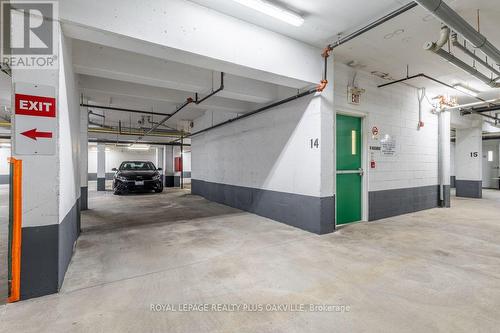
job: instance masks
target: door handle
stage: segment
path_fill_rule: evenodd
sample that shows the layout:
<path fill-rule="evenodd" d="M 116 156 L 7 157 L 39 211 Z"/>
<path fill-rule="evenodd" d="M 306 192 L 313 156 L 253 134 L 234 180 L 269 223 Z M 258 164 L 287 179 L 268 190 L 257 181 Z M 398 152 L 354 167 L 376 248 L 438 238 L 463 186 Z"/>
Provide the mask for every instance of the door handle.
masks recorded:
<path fill-rule="evenodd" d="M 364 172 L 363 168 L 359 168 L 359 170 L 358 168 L 360 176 L 364 176 Z"/>

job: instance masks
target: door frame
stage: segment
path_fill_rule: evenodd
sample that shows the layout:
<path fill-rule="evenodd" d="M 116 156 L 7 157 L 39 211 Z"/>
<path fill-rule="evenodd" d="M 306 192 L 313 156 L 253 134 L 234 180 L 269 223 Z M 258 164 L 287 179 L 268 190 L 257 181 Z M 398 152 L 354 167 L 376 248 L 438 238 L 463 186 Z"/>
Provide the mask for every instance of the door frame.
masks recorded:
<path fill-rule="evenodd" d="M 335 193 L 335 229 L 337 226 L 337 183 L 336 179 L 337 173 L 337 153 L 336 149 L 337 133 L 337 115 L 342 115 L 360 118 L 361 120 L 361 140 L 362 146 L 361 165 L 364 172 L 361 183 L 362 185 L 361 191 L 362 195 L 361 202 L 361 222 L 367 222 L 369 219 L 369 197 L 368 193 L 369 175 L 369 157 L 368 142 L 369 130 L 368 121 L 369 113 L 341 108 L 336 108 L 335 113 L 335 119 L 334 152 L 334 186 L 333 193 Z"/>

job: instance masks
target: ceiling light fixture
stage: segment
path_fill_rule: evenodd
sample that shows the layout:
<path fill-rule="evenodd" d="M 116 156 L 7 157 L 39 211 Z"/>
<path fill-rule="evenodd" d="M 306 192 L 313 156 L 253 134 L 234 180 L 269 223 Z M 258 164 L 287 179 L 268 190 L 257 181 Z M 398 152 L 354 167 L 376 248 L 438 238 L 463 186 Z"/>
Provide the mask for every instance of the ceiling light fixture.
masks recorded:
<path fill-rule="evenodd" d="M 291 11 L 277 6 L 266 1 L 260 0 L 232 0 L 240 4 L 280 20 L 297 27 L 301 26 L 304 22 L 304 18 L 295 13 Z"/>
<path fill-rule="evenodd" d="M 133 144 L 129 146 L 128 149 L 133 150 L 148 150 L 150 149 L 150 145 L 140 144 Z"/>
<path fill-rule="evenodd" d="M 479 93 L 479 92 L 470 88 L 465 86 L 466 85 L 460 84 L 456 84 L 452 86 L 457 90 L 469 95 L 474 96 L 472 97 L 477 97 Z"/>

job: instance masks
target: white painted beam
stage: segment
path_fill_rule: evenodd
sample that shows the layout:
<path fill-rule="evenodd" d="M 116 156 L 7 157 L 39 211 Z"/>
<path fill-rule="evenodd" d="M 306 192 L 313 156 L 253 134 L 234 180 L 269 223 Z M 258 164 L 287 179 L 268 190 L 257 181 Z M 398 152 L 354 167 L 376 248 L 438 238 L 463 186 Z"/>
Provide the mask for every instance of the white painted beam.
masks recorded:
<path fill-rule="evenodd" d="M 108 140 L 115 141 L 119 140 L 128 141 L 132 141 L 131 144 L 137 137 L 137 135 L 128 135 L 126 134 L 120 135 L 108 133 L 101 133 L 89 132 L 88 136 L 90 140 L 94 139 L 101 140 Z M 155 142 L 163 142 L 168 143 L 176 140 L 176 138 L 168 137 L 150 136 L 146 136 L 140 143 Z"/>
<path fill-rule="evenodd" d="M 220 73 L 205 69 L 144 55 L 81 41 L 73 42 L 74 65 L 76 73 L 118 80 L 190 92 L 198 92 L 202 93 L 217 88 L 220 83 Z M 225 74 L 225 88 L 218 96 L 257 103 L 265 103 L 277 100 L 278 89 L 287 89 L 269 83 L 235 76 L 230 74 Z M 288 88 L 289 94 L 293 94 L 293 89 Z"/>
<path fill-rule="evenodd" d="M 65 34 L 71 37 L 113 47 L 195 66 L 296 88 L 302 88 L 307 85 L 318 82 L 321 77 L 323 64 L 320 49 L 209 9 L 191 2 L 182 0 L 107 0 L 66 0 L 60 2 L 60 14 Z"/>
<path fill-rule="evenodd" d="M 142 85 L 128 82 L 106 79 L 83 75 L 80 75 L 79 81 L 81 90 L 87 95 L 87 93 L 90 95 L 94 92 L 133 98 L 140 98 L 155 101 L 179 104 L 183 103 L 188 97 L 194 97 L 192 93 L 188 93 L 184 91 Z M 231 111 L 236 112 L 245 112 L 254 109 L 256 104 L 242 101 L 233 100 L 218 96 L 214 96 L 199 105 L 193 104 L 190 105 L 191 108 L 204 109 L 211 108 Z"/>

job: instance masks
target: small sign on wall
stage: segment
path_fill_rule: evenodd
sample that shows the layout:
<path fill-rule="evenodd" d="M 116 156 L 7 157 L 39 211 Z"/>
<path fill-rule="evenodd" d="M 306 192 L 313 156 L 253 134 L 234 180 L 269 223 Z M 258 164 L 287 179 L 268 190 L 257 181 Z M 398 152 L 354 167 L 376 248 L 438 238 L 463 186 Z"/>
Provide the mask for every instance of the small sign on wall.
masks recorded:
<path fill-rule="evenodd" d="M 348 103 L 351 104 L 356 105 L 360 105 L 361 101 L 361 94 L 365 92 L 365 90 L 357 87 L 348 86 Z"/>
<path fill-rule="evenodd" d="M 55 96 L 55 88 L 51 86 L 40 85 L 28 83 L 22 83 L 20 82 L 15 85 L 14 111 L 15 109 L 14 124 L 14 153 L 20 155 L 53 155 L 56 153 L 57 125 L 57 104 Z"/>
<path fill-rule="evenodd" d="M 387 157 L 396 156 L 397 152 L 397 146 L 396 139 L 389 135 L 387 134 L 380 140 L 381 144 L 381 149 L 382 155 Z"/>

